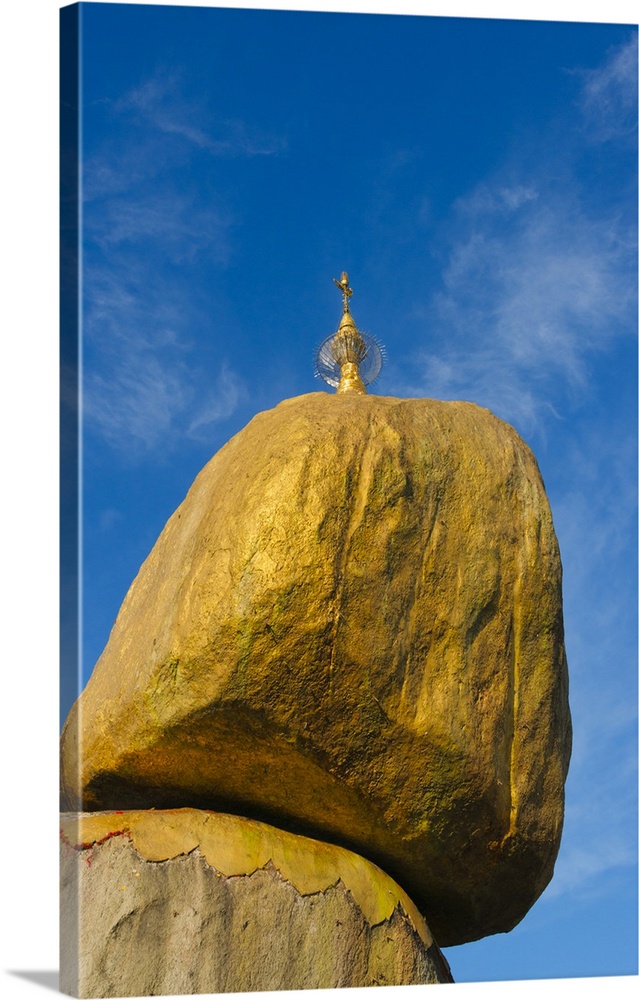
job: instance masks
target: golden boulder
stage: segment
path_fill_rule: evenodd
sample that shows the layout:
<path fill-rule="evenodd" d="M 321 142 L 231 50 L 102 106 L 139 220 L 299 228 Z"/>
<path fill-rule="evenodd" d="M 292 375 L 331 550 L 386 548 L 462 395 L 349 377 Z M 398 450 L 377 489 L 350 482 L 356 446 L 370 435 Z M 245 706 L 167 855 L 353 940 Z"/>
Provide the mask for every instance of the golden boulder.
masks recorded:
<path fill-rule="evenodd" d="M 255 418 L 208 463 L 165 528 L 126 597 L 103 654 L 65 726 L 62 758 L 64 803 L 71 810 L 204 808 L 243 815 L 349 848 L 377 864 L 400 884 L 422 911 L 439 945 L 453 945 L 512 928 L 534 903 L 552 876 L 563 820 L 563 792 L 571 741 L 561 604 L 561 564 L 548 503 L 534 456 L 511 427 L 472 403 L 315 393 L 286 401 Z"/>

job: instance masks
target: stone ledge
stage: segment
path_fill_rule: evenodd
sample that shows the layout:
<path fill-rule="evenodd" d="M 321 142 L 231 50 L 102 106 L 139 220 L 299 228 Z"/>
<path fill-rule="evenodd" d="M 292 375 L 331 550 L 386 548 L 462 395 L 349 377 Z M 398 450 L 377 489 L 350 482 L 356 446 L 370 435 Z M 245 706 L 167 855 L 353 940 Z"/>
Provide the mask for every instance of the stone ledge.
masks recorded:
<path fill-rule="evenodd" d="M 62 815 L 61 827 L 62 852 L 61 873 L 61 990 L 77 996 L 104 997 L 432 983 L 453 981 L 448 968 L 421 914 L 400 887 L 376 866 L 343 848 L 298 836 L 250 819 L 191 809 Z"/>

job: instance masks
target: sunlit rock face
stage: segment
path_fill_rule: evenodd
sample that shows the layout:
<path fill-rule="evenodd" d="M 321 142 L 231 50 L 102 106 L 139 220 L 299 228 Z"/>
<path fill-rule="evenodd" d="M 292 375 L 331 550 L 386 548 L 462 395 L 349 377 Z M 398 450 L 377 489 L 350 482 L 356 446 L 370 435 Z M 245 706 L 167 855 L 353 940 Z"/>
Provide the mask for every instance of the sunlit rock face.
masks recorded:
<path fill-rule="evenodd" d="M 562 827 L 564 786 L 571 741 L 562 619 L 560 558 L 544 487 L 533 455 L 512 428 L 475 404 L 318 393 L 291 399 L 256 417 L 207 464 L 168 523 L 133 583 L 88 686 L 69 716 L 63 735 L 63 794 L 67 808 L 84 810 L 196 807 L 244 814 L 353 849 L 378 864 L 415 899 L 440 946 L 454 945 L 514 927 L 551 879 Z"/>

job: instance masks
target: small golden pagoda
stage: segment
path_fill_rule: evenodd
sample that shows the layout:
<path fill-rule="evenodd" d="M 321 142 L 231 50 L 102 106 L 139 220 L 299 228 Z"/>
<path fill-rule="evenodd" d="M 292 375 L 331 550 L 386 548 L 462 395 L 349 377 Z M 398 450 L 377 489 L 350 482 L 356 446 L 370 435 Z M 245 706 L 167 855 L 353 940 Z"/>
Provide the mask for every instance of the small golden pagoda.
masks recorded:
<path fill-rule="evenodd" d="M 324 341 L 317 352 L 316 365 L 316 374 L 329 384 L 337 388 L 337 393 L 349 393 L 366 394 L 366 387 L 379 375 L 383 362 L 383 349 L 372 337 L 359 331 L 351 314 L 349 300 L 353 293 L 347 272 L 343 271 L 339 281 L 334 277 L 333 281 L 342 292 L 343 300 L 343 313 L 337 331 Z"/>

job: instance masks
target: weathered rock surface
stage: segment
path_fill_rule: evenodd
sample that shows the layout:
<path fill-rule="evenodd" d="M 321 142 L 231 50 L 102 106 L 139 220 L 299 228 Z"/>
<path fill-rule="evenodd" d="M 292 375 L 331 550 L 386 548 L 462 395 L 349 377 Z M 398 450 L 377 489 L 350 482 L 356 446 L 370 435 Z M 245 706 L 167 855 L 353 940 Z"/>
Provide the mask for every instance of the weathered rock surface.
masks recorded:
<path fill-rule="evenodd" d="M 560 559 L 544 487 L 533 455 L 512 428 L 473 404 L 317 393 L 293 399 L 257 416 L 208 463 L 167 525 L 125 599 L 105 650 L 63 733 L 63 791 L 68 809 L 93 809 L 197 806 L 250 815 L 351 848 L 379 864 L 411 894 L 443 947 L 511 928 L 523 917 L 552 876 L 563 820 L 563 792 L 571 740 L 562 620 Z"/>
<path fill-rule="evenodd" d="M 451 982 L 450 972 L 422 917 L 400 887 L 371 863 L 341 848 L 304 838 L 247 819 L 191 810 L 67 815 L 62 818 L 61 903 L 62 941 L 61 990 L 82 997 L 113 997 Z"/>

